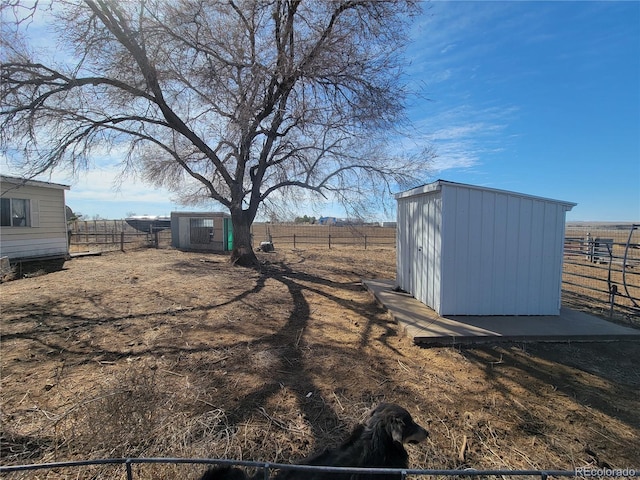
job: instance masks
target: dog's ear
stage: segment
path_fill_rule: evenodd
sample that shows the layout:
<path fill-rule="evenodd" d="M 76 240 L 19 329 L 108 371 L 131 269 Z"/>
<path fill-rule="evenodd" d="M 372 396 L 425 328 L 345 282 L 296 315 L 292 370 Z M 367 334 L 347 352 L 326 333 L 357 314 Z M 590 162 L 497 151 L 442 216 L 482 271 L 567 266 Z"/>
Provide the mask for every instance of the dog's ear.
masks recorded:
<path fill-rule="evenodd" d="M 366 422 L 370 429 L 374 430 L 379 429 L 380 433 L 384 432 L 395 442 L 402 444 L 403 440 L 405 424 L 402 418 L 398 414 L 399 407 L 395 405 L 387 403 L 382 403 L 368 412 L 369 420 Z"/>
<path fill-rule="evenodd" d="M 391 416 L 388 420 L 386 426 L 387 432 L 395 442 L 403 444 L 404 436 L 405 422 L 400 418 L 395 416 Z"/>

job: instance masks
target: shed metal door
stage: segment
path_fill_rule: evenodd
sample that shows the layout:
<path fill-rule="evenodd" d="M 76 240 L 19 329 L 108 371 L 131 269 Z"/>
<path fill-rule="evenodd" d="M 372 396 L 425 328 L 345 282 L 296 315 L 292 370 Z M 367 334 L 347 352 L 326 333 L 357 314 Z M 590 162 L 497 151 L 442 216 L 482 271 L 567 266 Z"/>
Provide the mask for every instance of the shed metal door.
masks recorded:
<path fill-rule="evenodd" d="M 415 296 L 416 298 L 437 311 L 440 307 L 441 301 L 441 224 L 442 220 L 441 209 L 441 196 L 439 192 L 435 192 L 418 197 L 419 222 L 417 222 L 418 230 L 416 237 L 417 244 L 416 261 L 416 280 L 417 286 Z"/>
<path fill-rule="evenodd" d="M 410 293 L 417 299 L 436 310 L 440 307 L 441 260 L 440 262 L 442 212 L 441 211 L 442 201 L 438 191 L 433 193 L 400 199 L 398 205 L 397 252 L 397 282 L 400 287 Z"/>
<path fill-rule="evenodd" d="M 189 228 L 190 244 L 193 245 L 208 245 L 214 241 L 214 222 L 213 218 L 190 218 Z"/>

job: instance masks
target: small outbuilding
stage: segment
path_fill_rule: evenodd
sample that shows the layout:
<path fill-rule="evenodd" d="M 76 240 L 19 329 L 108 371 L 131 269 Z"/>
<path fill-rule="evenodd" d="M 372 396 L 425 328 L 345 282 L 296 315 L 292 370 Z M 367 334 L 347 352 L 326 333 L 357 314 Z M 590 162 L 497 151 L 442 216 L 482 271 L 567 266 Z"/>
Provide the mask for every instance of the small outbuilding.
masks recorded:
<path fill-rule="evenodd" d="M 576 204 L 513 192 L 439 180 L 432 183 L 397 194 L 397 286 L 442 315 L 559 315 L 561 303 L 561 286 L 563 251 L 566 212 L 571 210 Z"/>
<path fill-rule="evenodd" d="M 31 261 L 67 259 L 68 254 L 68 234 L 65 201 L 65 192 L 70 186 L 1 175 L 0 180 L 0 257 L 6 257 L 12 263 Z"/>
<path fill-rule="evenodd" d="M 233 247 L 233 232 L 231 218 L 229 214 L 221 212 L 171 212 L 171 228 L 172 246 L 181 250 L 196 251 L 211 251 L 218 252 L 231 251 Z"/>

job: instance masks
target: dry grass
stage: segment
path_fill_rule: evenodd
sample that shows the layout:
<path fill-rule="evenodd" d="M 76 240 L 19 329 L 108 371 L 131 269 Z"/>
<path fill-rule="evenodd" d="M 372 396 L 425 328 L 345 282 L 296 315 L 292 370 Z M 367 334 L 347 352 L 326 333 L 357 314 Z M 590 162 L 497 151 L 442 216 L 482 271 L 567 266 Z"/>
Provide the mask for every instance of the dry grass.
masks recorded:
<path fill-rule="evenodd" d="M 394 249 L 305 249 L 264 254 L 261 272 L 230 266 L 224 256 L 163 250 L 144 250 L 75 259 L 58 272 L 0 285 L 2 304 L 2 463 L 9 464 L 123 456 L 218 457 L 288 463 L 342 439 L 372 405 L 384 400 L 403 404 L 432 434 L 426 443 L 410 448 L 410 465 L 419 468 L 570 468 L 585 466 L 637 467 L 640 451 L 640 374 L 637 369 L 639 343 L 518 345 L 460 349 L 444 348 L 420 349 L 396 334 L 396 326 L 360 286 L 360 278 L 393 277 L 395 269 Z M 100 466 L 7 476 L 11 478 L 122 478 L 123 467 Z M 201 468 L 189 466 L 137 465 L 135 479 L 196 478 Z"/>

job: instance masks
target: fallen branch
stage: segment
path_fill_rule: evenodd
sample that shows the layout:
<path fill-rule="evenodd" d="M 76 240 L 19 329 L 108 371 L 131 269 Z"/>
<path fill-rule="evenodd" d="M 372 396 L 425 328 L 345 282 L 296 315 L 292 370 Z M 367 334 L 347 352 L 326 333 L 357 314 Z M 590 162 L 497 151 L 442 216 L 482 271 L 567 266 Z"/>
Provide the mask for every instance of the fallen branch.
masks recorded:
<path fill-rule="evenodd" d="M 461 462 L 465 462 L 465 456 L 468 445 L 468 437 L 464 434 L 462 444 L 460 449 L 458 457 Z"/>

